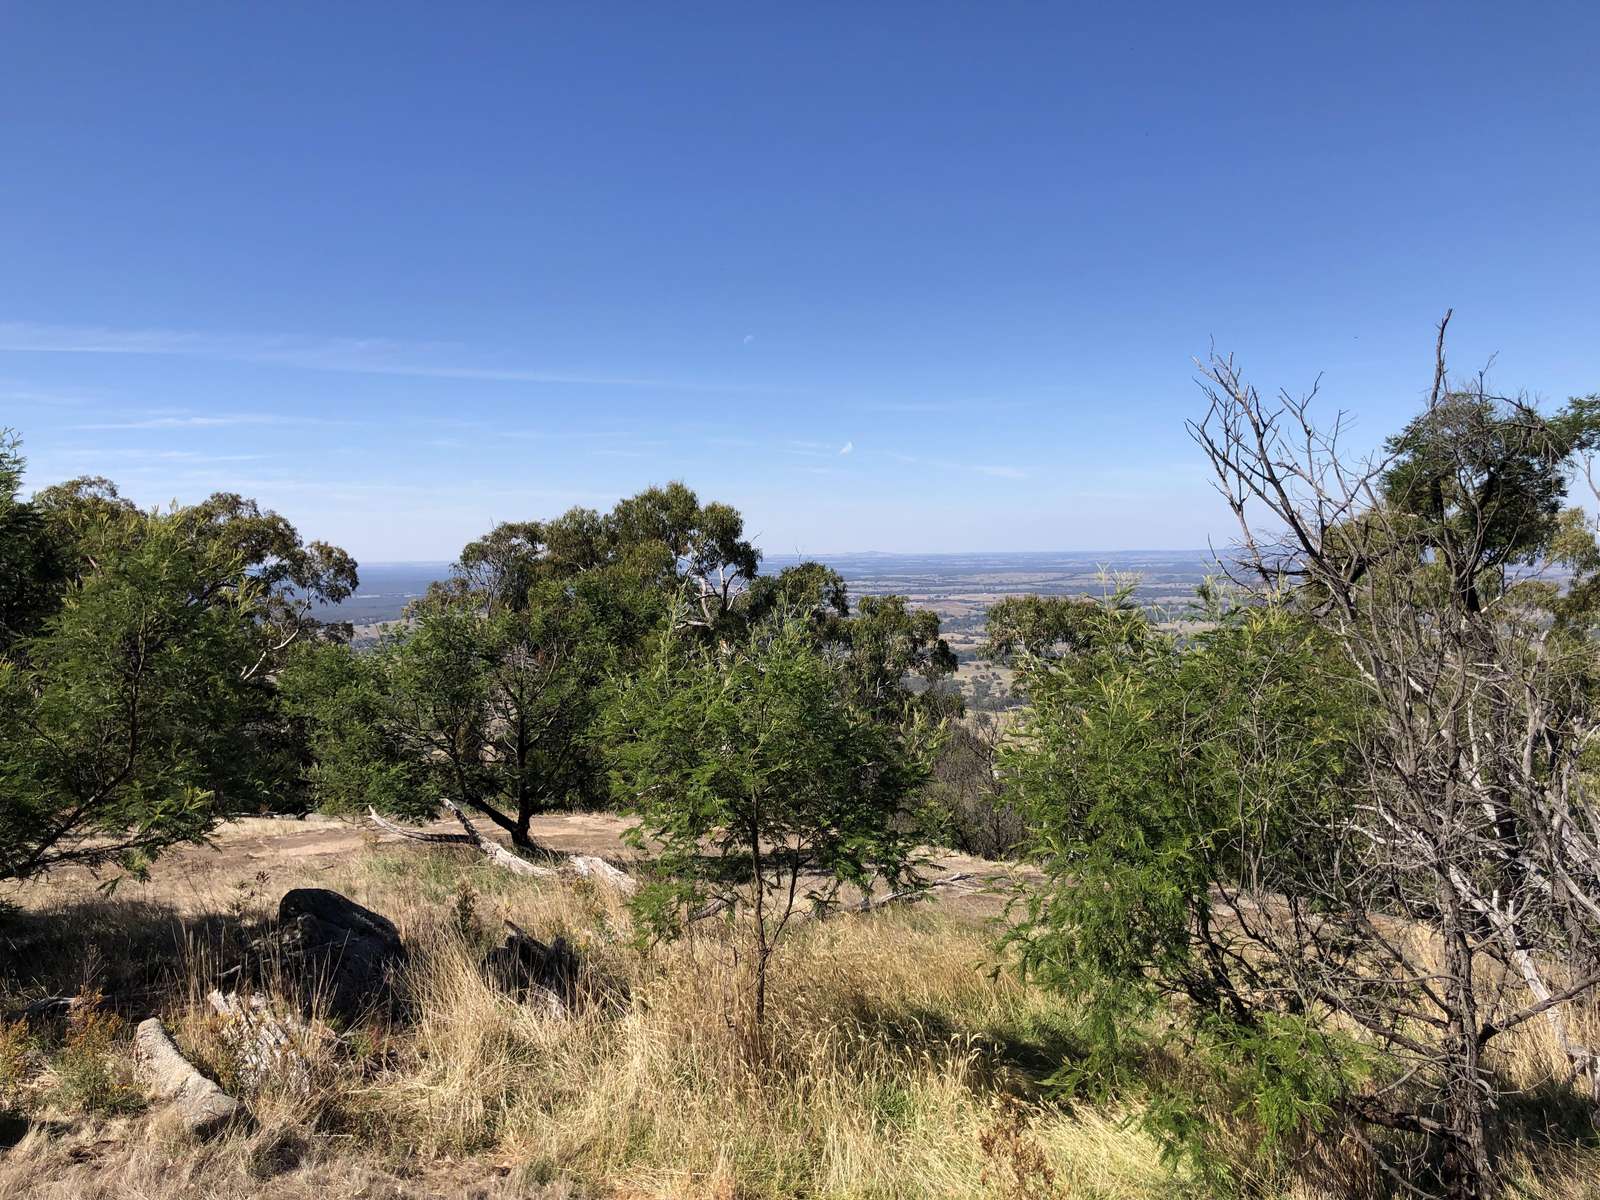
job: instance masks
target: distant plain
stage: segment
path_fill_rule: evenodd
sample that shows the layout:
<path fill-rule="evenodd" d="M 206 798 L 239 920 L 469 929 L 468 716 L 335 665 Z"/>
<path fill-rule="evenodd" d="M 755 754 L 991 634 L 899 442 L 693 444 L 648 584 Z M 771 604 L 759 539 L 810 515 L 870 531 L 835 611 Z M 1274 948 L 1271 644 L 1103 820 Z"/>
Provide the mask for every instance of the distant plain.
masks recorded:
<path fill-rule="evenodd" d="M 1183 620 L 1203 579 L 1219 571 L 1214 558 L 1205 549 L 1065 552 L 912 554 L 868 553 L 813 556 L 841 573 L 852 596 L 898 594 L 940 614 L 942 633 L 961 662 L 955 681 L 975 708 L 1006 707 L 1011 703 L 1009 672 L 978 657 L 990 605 L 1009 595 L 1103 595 L 1121 579 L 1134 582 L 1135 597 L 1165 620 Z M 447 577 L 451 565 L 442 561 L 363 564 L 358 594 L 322 613 L 326 619 L 352 622 L 358 643 L 376 638 L 385 624 L 400 619 L 407 604 L 424 593 L 431 582 Z M 799 555 L 772 555 L 763 559 L 762 572 L 774 573 L 803 560 Z"/>

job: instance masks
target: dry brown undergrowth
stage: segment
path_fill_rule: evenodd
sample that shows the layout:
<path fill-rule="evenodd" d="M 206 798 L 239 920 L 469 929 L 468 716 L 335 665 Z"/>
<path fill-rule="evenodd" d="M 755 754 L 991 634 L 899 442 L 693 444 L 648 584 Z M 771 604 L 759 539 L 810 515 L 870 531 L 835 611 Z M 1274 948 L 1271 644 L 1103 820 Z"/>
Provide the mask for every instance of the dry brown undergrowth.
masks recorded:
<path fill-rule="evenodd" d="M 106 901 L 27 894 L 0 950 L 21 954 L 10 973 L 55 991 L 97 986 L 130 1017 L 160 1012 L 192 1055 L 227 1084 L 238 1072 L 202 998 L 252 922 L 264 920 L 283 889 L 307 882 L 336 888 L 393 918 L 413 951 L 411 1021 L 364 1023 L 316 1049 L 312 1094 L 270 1089 L 250 1101 L 256 1122 L 203 1146 L 191 1142 L 160 1114 L 74 1116 L 52 1097 L 60 1079 L 60 1045 L 22 1047 L 16 1034 L 0 1029 L 0 1106 L 32 1108 L 31 1129 L 12 1117 L 0 1130 L 0 1197 L 106 1198 L 529 1196 L 712 1197 L 1098 1197 L 1111 1200 L 1203 1194 L 1160 1162 L 1155 1144 L 1118 1114 L 1041 1098 L 1035 1082 L 1071 1050 L 1061 1005 L 985 968 L 991 930 L 929 909 L 845 917 L 811 926 L 781 953 L 771 1015 L 770 1060 L 754 1066 L 730 1017 L 742 984 L 725 944 L 714 934 L 642 954 L 630 944 L 626 912 L 609 893 L 581 885 L 512 880 L 455 851 L 369 849 L 326 870 L 293 865 L 209 891 L 162 895 L 159 884 Z M 539 938 L 565 934 L 584 954 L 583 1005 L 566 1021 L 514 1002 L 483 983 L 475 964 L 507 917 Z M 1600 1152 L 1565 1158 L 1547 1154 L 1522 1169 L 1534 1197 L 1588 1196 Z M 1547 1053 L 1531 1025 L 1518 1043 L 1520 1079 L 1536 1088 Z M 1265 1194 L 1300 1195 L 1288 1181 L 1262 1181 Z"/>

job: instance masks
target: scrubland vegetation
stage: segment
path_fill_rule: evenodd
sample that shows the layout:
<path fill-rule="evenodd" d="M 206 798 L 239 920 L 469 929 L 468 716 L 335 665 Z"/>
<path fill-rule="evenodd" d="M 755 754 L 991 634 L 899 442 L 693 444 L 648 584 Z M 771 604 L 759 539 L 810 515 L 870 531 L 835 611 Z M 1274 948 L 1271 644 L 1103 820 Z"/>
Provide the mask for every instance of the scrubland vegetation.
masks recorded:
<path fill-rule="evenodd" d="M 1264 400 L 1226 358 L 1206 370 L 1209 409 L 1190 429 L 1239 521 L 1240 539 L 1202 593 L 1203 621 L 1165 627 L 1113 583 L 1102 597 L 1008 598 L 989 612 L 987 657 L 1013 672 L 1025 705 L 1002 720 L 968 718 L 947 682 L 957 665 L 932 616 L 895 597 L 850 598 L 839 574 L 813 562 L 765 577 L 736 512 L 672 483 L 596 511 L 496 527 L 373 648 L 358 652 L 315 609 L 355 587 L 356 564 L 235 495 L 168 512 L 141 513 L 103 480 L 77 480 L 23 500 L 15 443 L 0 464 L 0 878 L 6 880 L 0 1103 L 8 1112 L 0 1195 L 1058 1196 L 1583 1196 L 1600 1168 L 1600 822 L 1592 797 L 1600 679 L 1600 546 L 1568 492 L 1600 438 L 1600 400 L 1582 397 L 1553 412 L 1446 376 L 1443 325 L 1428 406 L 1371 460 L 1352 460 L 1309 399 Z M 188 895 L 164 881 L 161 854 L 249 814 L 317 810 L 419 838 L 252 880 L 247 870 Z M 273 914 L 283 887 L 331 888 L 393 922 L 401 946 L 360 1012 L 333 1011 Z M 245 1099 L 248 1114 L 208 1141 L 182 1131 L 149 1095 L 128 1049 L 129 1026 L 155 1015 L 202 1072 Z M 289 1024 L 291 1064 L 257 1071 L 208 996 L 223 985 Z M 539 833 L 552 812 L 618 811 L 632 847 L 609 865 L 556 852 Z M 934 848 L 952 845 L 1014 864 L 987 871 L 988 909 L 953 901 Z M 579 964 L 556 985 L 488 969 L 509 922 L 505 950 Z"/>
<path fill-rule="evenodd" d="M 0 1163 L 0 1194 L 23 1194 L 48 1172 L 58 1195 L 114 1195 L 141 1194 L 251 1194 L 268 1184 L 291 1196 L 378 1179 L 409 1194 L 487 1193 L 670 1195 L 1034 1195 L 1049 1172 L 1068 1194 L 1170 1195 L 1171 1178 L 1150 1138 L 1120 1123 L 1123 1109 L 1079 1110 L 1043 1097 L 1037 1081 L 1072 1044 L 1066 1010 L 1011 975 L 984 972 L 989 935 L 983 923 L 927 909 L 844 916 L 806 928 L 776 968 L 765 1054 L 757 1063 L 726 1012 L 745 984 L 725 929 L 647 956 L 628 946 L 628 912 L 604 889 L 517 880 L 454 850 L 379 849 L 316 880 L 394 917 L 416 955 L 403 985 L 418 1009 L 405 1024 L 372 1023 L 312 1049 L 316 1084 L 309 1096 L 270 1087 L 252 1105 L 257 1124 L 202 1148 L 175 1130 L 80 1161 L 82 1144 L 114 1139 L 120 1118 L 84 1101 L 63 1073 L 67 1052 L 50 1032 L 23 1038 L 18 1102 L 61 1113 L 96 1111 L 75 1137 L 45 1121 Z M 249 898 L 225 920 L 198 918 L 185 925 L 159 906 L 92 898 L 25 914 L 58 966 L 49 986 L 76 987 L 72 972 L 96 946 L 104 992 L 155 990 L 144 1003 L 168 1014 L 183 1046 L 224 1085 L 237 1085 L 235 1069 L 198 994 L 254 923 L 267 921 L 272 897 Z M 563 933 L 580 947 L 585 966 L 574 1017 L 562 1020 L 510 999 L 479 977 L 476 961 L 507 917 L 541 938 Z M 107 1043 L 97 1058 L 109 1079 L 124 1076 L 126 1060 Z M 227 895 L 189 898 L 225 911 Z"/>

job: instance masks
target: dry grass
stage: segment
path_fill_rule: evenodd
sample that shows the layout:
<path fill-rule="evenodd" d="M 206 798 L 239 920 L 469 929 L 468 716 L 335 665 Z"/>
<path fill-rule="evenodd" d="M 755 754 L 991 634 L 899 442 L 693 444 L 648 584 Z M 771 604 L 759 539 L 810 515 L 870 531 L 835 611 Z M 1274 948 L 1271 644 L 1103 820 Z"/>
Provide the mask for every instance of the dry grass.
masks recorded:
<path fill-rule="evenodd" d="M 197 1062 L 227 1083 L 238 1074 L 201 997 L 284 889 L 302 881 L 335 888 L 394 919 L 412 950 L 413 1019 L 401 1025 L 374 1020 L 325 1043 L 317 1053 L 312 1095 L 269 1090 L 250 1101 L 256 1125 L 197 1146 L 153 1113 L 136 1117 L 70 1116 L 51 1101 L 49 1050 L 29 1083 L 34 1125 L 0 1160 L 0 1197 L 576 1195 L 643 1197 L 898 1197 L 1001 1196 L 1166 1197 L 1184 1190 L 1144 1135 L 1112 1113 L 1074 1112 L 1040 1098 L 1036 1081 L 1067 1052 L 1066 1015 L 1054 1002 L 984 969 L 991 934 L 979 923 L 930 911 L 851 916 L 811 926 L 786 946 L 777 965 L 766 1054 L 755 1060 L 738 1014 L 744 981 L 731 941 L 719 932 L 644 953 L 633 946 L 626 912 L 610 893 L 587 886 L 520 881 L 487 870 L 455 851 L 374 850 L 315 877 L 229 882 L 205 895 L 186 884 L 178 912 L 135 890 L 119 900 L 38 896 L 13 921 L 14 947 L 38 956 L 35 991 L 98 986 L 138 1015 L 159 1011 Z M 508 918 L 541 939 L 563 933 L 583 953 L 583 1001 L 569 1020 L 515 1002 L 483 981 L 475 964 Z M 1037 1186 L 1035 1157 L 1053 1182 L 1048 1194 L 1017 1189 Z"/>
<path fill-rule="evenodd" d="M 988 967 L 992 931 L 970 918 L 929 908 L 846 917 L 807 926 L 780 952 L 764 1053 L 754 1054 L 738 1019 L 744 980 L 730 941 L 719 931 L 646 953 L 632 946 L 627 913 L 610 893 L 592 887 L 516 880 L 451 850 L 369 848 L 326 869 L 289 863 L 276 874 L 134 890 L 112 901 L 60 890 L 22 895 L 23 910 L 0 922 L 0 952 L 12 953 L 11 984 L 27 980 L 32 993 L 100 987 L 126 1019 L 160 1012 L 203 1067 L 229 1084 L 238 1072 L 201 997 L 288 886 L 332 887 L 393 918 L 412 950 L 409 1022 L 369 1021 L 314 1046 L 311 1094 L 271 1088 L 250 1100 L 254 1123 L 199 1145 L 160 1114 L 75 1113 L 61 1100 L 62 1036 L 0 1029 L 0 1106 L 29 1113 L 1 1121 L 0 1198 L 349 1197 L 853 1197 L 1149 1198 L 1205 1194 L 1161 1162 L 1155 1144 L 1120 1112 L 1061 1104 L 1040 1093 L 1040 1080 L 1071 1054 L 1070 1011 Z M 1595 1196 L 1600 1152 L 1541 1135 L 1555 1062 L 1533 1024 L 1506 1043 L 1506 1072 L 1528 1088 L 1529 1133 L 1509 1153 L 1530 1197 Z M 514 1001 L 483 981 L 476 964 L 508 918 L 541 939 L 564 934 L 583 954 L 582 1002 L 569 1020 Z M 1261 1195 L 1309 1197 L 1303 1183 L 1256 1180 Z"/>

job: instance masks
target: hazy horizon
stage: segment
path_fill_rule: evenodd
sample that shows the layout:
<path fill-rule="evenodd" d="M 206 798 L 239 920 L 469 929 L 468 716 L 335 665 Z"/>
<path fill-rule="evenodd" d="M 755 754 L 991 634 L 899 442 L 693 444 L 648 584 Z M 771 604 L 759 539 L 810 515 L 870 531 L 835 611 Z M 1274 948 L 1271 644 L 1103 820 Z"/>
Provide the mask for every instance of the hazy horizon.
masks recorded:
<path fill-rule="evenodd" d="M 797 561 L 876 557 L 897 558 L 966 558 L 989 557 L 1017 558 L 1036 557 L 1090 557 L 1096 555 L 1192 554 L 1210 554 L 1206 547 L 1128 547 L 1092 549 L 1016 550 L 992 550 L 976 549 L 937 551 L 819 551 L 812 554 L 767 551 L 758 546 L 764 562 L 771 560 L 793 560 Z M 450 566 L 456 558 L 443 558 L 362 560 L 361 565 L 371 567 Z"/>

